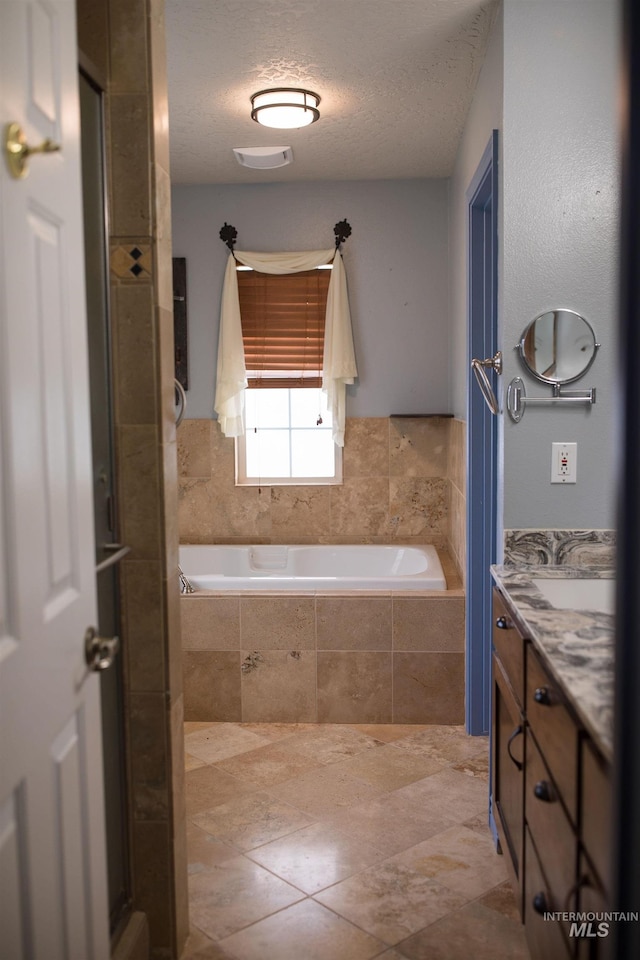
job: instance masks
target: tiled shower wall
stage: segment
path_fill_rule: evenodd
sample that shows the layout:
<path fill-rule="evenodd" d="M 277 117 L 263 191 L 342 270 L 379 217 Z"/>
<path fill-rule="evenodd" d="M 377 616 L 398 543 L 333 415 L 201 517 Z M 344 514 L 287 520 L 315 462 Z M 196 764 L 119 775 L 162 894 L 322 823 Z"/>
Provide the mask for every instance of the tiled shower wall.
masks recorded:
<path fill-rule="evenodd" d="M 122 607 L 120 628 L 123 662 L 130 847 L 130 877 L 133 917 L 118 943 L 117 957 L 146 956 L 146 937 L 153 960 L 179 957 L 188 933 L 187 874 L 184 793 L 182 671 L 179 615 L 176 447 L 173 369 L 174 362 L 168 121 L 163 0 L 77 0 L 78 34 L 81 63 L 104 91 L 110 267 L 110 318 L 112 345 L 115 450 L 118 476 L 119 536 L 132 550 L 120 565 Z"/>
<path fill-rule="evenodd" d="M 234 479 L 234 440 L 222 437 L 216 420 L 184 420 L 178 431 L 179 497 L 179 526 L 181 543 L 339 543 L 360 542 L 383 543 L 431 543 L 443 550 L 449 549 L 457 566 L 462 569 L 465 553 L 464 423 L 450 418 L 439 417 L 409 418 L 348 418 L 343 456 L 344 483 L 333 486 L 236 487 Z"/>

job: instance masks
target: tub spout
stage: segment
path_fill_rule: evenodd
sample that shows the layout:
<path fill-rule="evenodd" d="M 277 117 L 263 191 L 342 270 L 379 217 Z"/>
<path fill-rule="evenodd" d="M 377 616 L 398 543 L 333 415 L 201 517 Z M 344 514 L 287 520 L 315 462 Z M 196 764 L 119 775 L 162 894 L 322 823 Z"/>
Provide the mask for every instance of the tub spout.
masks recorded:
<path fill-rule="evenodd" d="M 187 577 L 183 572 L 180 566 L 178 566 L 179 572 L 180 592 L 184 594 L 191 594 L 195 592 L 195 589 Z"/>

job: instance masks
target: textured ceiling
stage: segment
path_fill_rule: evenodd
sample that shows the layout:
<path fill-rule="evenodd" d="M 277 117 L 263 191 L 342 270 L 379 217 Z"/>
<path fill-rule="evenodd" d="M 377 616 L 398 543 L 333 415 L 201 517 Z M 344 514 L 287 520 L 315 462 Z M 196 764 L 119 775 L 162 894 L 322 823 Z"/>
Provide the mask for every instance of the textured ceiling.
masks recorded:
<path fill-rule="evenodd" d="M 444 177 L 451 173 L 458 142 L 483 59 L 496 5 L 495 0 L 166 0 L 172 181 L 176 183 L 238 183 L 389 178 Z M 321 120 L 309 127 L 291 131 L 269 130 L 250 119 L 250 95 L 267 86 L 301 85 L 321 94 Z M 290 144 L 294 154 L 293 165 L 269 171 L 256 171 L 239 166 L 231 148 Z"/>

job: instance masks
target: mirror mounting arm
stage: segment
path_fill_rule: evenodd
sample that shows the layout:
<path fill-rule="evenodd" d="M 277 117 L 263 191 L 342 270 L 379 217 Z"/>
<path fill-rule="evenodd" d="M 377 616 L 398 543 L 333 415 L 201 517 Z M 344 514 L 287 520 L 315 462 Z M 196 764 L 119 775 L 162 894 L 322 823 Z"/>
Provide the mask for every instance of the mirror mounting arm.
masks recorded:
<path fill-rule="evenodd" d="M 524 413 L 525 404 L 577 403 L 593 405 L 596 401 L 596 387 L 585 391 L 562 391 L 562 384 L 558 383 L 553 384 L 553 395 L 549 397 L 527 397 L 524 382 L 520 377 L 516 377 L 507 386 L 506 403 L 507 409 L 512 420 L 516 423 L 520 422 Z"/>

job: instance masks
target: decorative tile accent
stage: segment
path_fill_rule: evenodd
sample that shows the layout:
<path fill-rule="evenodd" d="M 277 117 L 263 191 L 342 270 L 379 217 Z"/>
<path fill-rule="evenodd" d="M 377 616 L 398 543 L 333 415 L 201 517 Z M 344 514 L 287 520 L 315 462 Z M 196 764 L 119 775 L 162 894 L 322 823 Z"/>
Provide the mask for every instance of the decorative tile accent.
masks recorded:
<path fill-rule="evenodd" d="M 117 245 L 110 246 L 110 265 L 111 273 L 120 279 L 126 280 L 137 279 L 150 280 L 153 274 L 151 245 L 135 244 L 131 246 Z"/>
<path fill-rule="evenodd" d="M 510 529 L 504 531 L 504 565 L 511 566 L 524 564 L 531 565 L 561 565 L 615 567 L 616 530 L 582 530 Z"/>

